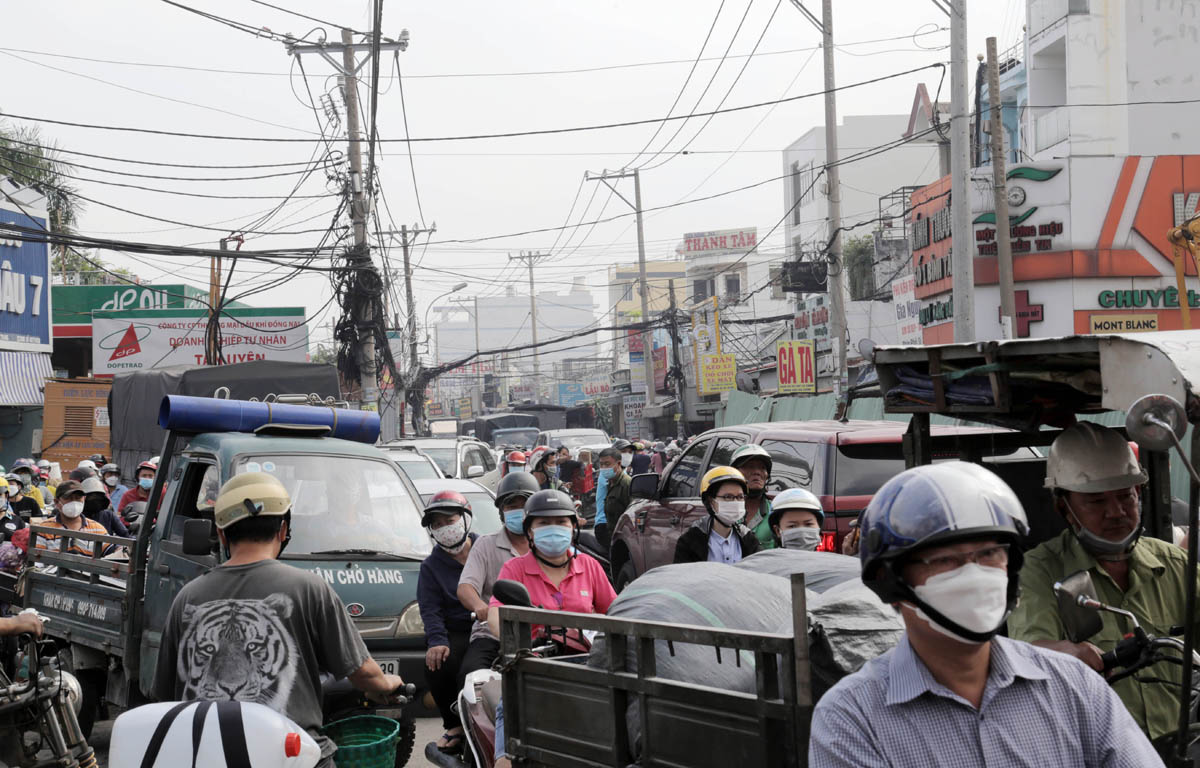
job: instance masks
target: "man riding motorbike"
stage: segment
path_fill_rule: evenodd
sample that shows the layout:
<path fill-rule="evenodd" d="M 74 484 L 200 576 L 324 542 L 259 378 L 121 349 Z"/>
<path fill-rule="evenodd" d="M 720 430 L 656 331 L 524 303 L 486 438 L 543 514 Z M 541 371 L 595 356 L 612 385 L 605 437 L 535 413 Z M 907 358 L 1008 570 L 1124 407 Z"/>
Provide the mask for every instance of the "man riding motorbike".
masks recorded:
<path fill-rule="evenodd" d="M 766 486 L 770 478 L 773 462 L 769 453 L 758 444 L 746 444 L 736 448 L 730 459 L 730 465 L 741 472 L 745 479 L 747 485 L 745 507 L 745 525 L 754 532 L 762 549 L 774 548 L 776 544 L 769 518 L 772 510 L 772 502 L 766 495 Z"/>

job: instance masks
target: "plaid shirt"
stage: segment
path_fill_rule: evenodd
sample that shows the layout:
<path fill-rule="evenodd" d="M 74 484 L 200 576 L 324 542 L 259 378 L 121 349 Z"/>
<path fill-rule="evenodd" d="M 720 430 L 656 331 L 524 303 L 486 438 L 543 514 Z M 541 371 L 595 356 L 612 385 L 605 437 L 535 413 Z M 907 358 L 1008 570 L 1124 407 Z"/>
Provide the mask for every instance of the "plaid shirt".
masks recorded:
<path fill-rule="evenodd" d="M 938 682 L 914 652 L 905 635 L 893 650 L 871 661 L 833 687 L 817 704 L 812 725 L 809 761 L 812 768 L 904 767 L 1027 766 L 1031 768 L 1120 767 L 1150 768 L 1164 764 L 1113 691 L 1096 672 L 1072 657 L 1001 637 L 992 639 L 990 668 L 979 710 Z"/>

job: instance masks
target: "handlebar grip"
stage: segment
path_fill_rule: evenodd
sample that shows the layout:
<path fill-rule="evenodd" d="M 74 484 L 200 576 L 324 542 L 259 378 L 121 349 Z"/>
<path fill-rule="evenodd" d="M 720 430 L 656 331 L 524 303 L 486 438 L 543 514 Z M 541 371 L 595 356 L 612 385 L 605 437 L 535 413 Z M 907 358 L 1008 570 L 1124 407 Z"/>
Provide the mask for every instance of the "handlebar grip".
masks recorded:
<path fill-rule="evenodd" d="M 1102 673 L 1108 673 L 1119 664 L 1117 654 L 1115 650 L 1114 650 L 1101 653 L 1102 669 Z"/>

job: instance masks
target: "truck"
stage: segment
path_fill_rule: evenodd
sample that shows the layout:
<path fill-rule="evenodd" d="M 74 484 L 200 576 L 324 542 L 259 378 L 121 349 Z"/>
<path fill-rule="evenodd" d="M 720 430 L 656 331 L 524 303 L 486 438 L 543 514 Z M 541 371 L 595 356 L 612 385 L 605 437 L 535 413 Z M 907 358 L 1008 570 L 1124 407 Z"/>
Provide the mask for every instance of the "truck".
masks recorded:
<path fill-rule="evenodd" d="M 77 540 L 93 543 L 92 557 L 36 548 L 37 535 L 63 530 L 33 526 L 24 587 L 24 604 L 49 617 L 46 633 L 60 642 L 83 689 L 81 725 L 90 730 L 101 695 L 111 705 L 127 708 L 150 698 L 163 631 L 172 601 L 186 583 L 220 564 L 226 557 L 217 544 L 212 509 L 220 486 L 236 474 L 257 470 L 278 476 L 292 497 L 292 538 L 280 560 L 318 575 L 333 587 L 380 667 L 409 681 L 424 680 L 424 630 L 415 596 L 420 562 L 431 552 L 431 543 L 420 522 L 421 500 L 411 483 L 378 447 L 379 416 L 375 413 L 316 405 L 295 405 L 169 395 L 162 399 L 157 423 L 165 432 L 160 468 L 136 534 L 131 538 L 82 533 L 71 534 Z M 324 693 L 327 716 L 361 704 L 346 682 L 331 682 Z M 398 710 L 379 710 L 402 721 L 397 766 L 407 761 L 415 734 L 413 720 Z M 108 548 L 124 549 L 125 555 L 101 555 Z"/>

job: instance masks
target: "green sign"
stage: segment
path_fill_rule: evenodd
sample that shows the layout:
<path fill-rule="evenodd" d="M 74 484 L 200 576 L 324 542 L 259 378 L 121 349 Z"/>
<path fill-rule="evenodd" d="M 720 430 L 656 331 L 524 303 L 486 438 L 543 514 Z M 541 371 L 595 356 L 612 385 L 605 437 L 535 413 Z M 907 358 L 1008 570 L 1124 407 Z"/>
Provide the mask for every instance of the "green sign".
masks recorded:
<path fill-rule="evenodd" d="M 91 325 L 93 311 L 112 311 L 142 309 L 198 309 L 207 307 L 208 291 L 187 284 L 165 284 L 161 285 L 94 285 L 82 286 L 60 285 L 52 286 L 53 325 Z M 246 305 L 235 302 L 229 306 L 242 307 Z"/>
<path fill-rule="evenodd" d="M 1102 308 L 1176 308 L 1180 306 L 1178 289 L 1174 287 L 1167 288 L 1107 290 L 1101 291 L 1097 298 L 1098 305 Z M 1187 292 L 1189 308 L 1200 308 L 1200 295 L 1189 289 Z"/>

